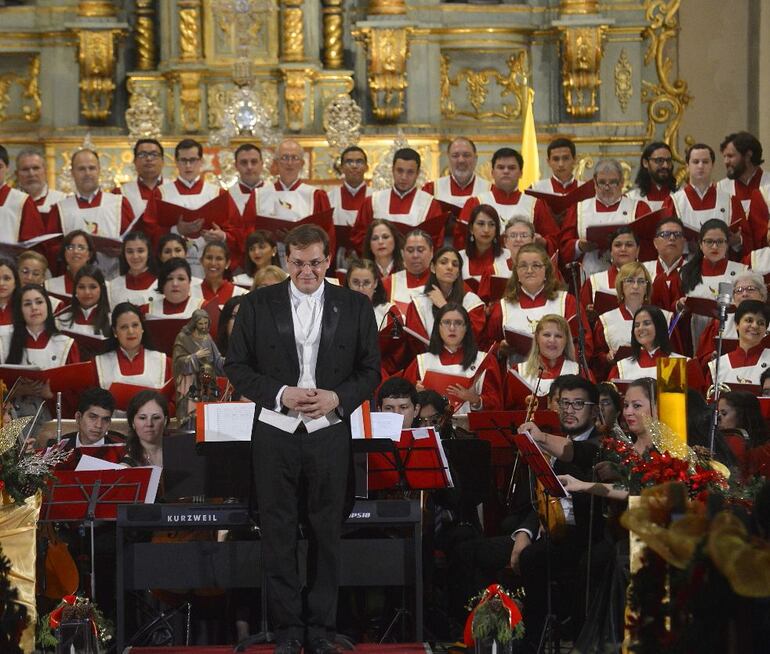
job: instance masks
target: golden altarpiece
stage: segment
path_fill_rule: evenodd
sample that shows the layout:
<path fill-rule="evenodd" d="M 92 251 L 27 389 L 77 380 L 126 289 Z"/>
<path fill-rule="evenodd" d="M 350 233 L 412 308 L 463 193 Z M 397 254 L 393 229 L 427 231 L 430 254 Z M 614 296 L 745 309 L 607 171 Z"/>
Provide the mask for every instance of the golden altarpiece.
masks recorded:
<path fill-rule="evenodd" d="M 471 135 L 480 149 L 480 173 L 489 173 L 489 155 L 504 144 L 518 147 L 528 89 L 535 90 L 535 120 L 541 145 L 555 134 L 571 136 L 579 147 L 579 173 L 585 178 L 598 156 L 615 156 L 634 170 L 642 144 L 654 138 L 668 141 L 680 163 L 684 145 L 678 131 L 683 113 L 691 98 L 676 72 L 679 0 L 533 0 L 467 3 L 432 0 L 175 0 L 3 0 L 0 5 L 0 139 L 12 155 L 23 147 L 40 146 L 46 153 L 50 182 L 67 191 L 71 183 L 65 165 L 70 154 L 88 138 L 102 156 L 103 184 L 107 188 L 133 177 L 131 144 L 138 135 L 158 136 L 170 152 L 178 139 L 190 135 L 206 144 L 206 168 L 223 183 L 233 180 L 232 151 L 239 142 L 252 139 L 270 147 L 283 136 L 294 136 L 309 152 L 307 176 L 323 185 L 334 182 L 333 159 L 339 148 L 356 141 L 368 151 L 372 162 L 386 161 L 395 141 L 406 141 L 422 153 L 426 178 L 445 170 L 444 144 L 454 135 Z M 172 157 L 167 154 L 167 174 L 172 172 Z"/>

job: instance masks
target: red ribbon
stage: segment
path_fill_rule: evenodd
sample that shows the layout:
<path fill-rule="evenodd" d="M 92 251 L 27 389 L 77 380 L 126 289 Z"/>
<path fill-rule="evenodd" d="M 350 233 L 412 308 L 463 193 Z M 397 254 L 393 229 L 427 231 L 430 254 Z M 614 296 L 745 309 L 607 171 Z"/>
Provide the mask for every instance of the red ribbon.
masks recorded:
<path fill-rule="evenodd" d="M 469 614 L 467 618 L 464 630 L 464 644 L 469 648 L 474 646 L 474 640 L 472 632 L 473 621 L 476 610 L 486 602 L 496 597 L 500 599 L 502 605 L 508 611 L 510 626 L 512 630 L 521 622 L 522 616 L 516 603 L 504 590 L 499 584 L 491 584 L 483 593 L 480 600 L 474 608 Z"/>
<path fill-rule="evenodd" d="M 74 606 L 78 598 L 76 595 L 67 595 L 62 598 L 62 603 L 49 614 L 49 625 L 52 630 L 58 628 L 61 624 L 63 609 L 67 606 Z M 98 629 L 95 620 L 91 617 L 89 620 L 94 635 L 98 635 Z"/>

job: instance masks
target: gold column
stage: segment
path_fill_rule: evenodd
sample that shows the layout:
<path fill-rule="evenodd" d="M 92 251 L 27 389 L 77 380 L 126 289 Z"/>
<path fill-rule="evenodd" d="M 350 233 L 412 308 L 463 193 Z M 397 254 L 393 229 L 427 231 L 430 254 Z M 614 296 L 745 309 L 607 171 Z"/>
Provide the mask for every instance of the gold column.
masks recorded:
<path fill-rule="evenodd" d="M 78 33 L 79 41 L 78 59 L 80 68 L 80 95 L 81 113 L 88 121 L 102 121 L 107 119 L 111 111 L 112 97 L 116 86 L 113 80 L 116 60 L 115 41 L 121 30 L 90 31 L 84 30 Z"/>
<path fill-rule="evenodd" d="M 561 38 L 562 84 L 567 113 L 573 116 L 583 118 L 592 116 L 598 111 L 597 92 L 601 82 L 600 67 L 603 54 L 603 43 L 607 30 L 607 25 L 594 25 L 596 26 L 560 27 Z"/>
<path fill-rule="evenodd" d="M 408 42 L 409 28 L 372 28 L 366 27 L 354 33 L 355 37 L 363 42 L 367 52 L 367 78 L 373 113 L 376 119 L 388 122 L 396 122 L 404 112 L 405 91 L 408 86 L 406 68 L 409 53 Z"/>
<path fill-rule="evenodd" d="M 599 4 L 598 0 L 561 0 L 560 7 L 561 14 L 593 14 L 598 12 L 599 8 Z"/>
<path fill-rule="evenodd" d="M 137 16 L 135 37 L 135 41 L 137 53 L 137 69 L 143 71 L 154 70 L 156 63 L 155 28 L 155 9 L 153 0 L 137 0 L 136 4 Z"/>
<path fill-rule="evenodd" d="M 183 61 L 193 61 L 198 60 L 202 57 L 201 36 L 201 4 L 200 0 L 178 0 L 178 13 L 179 21 L 178 26 L 180 59 Z"/>
<path fill-rule="evenodd" d="M 304 14 L 302 6 L 302 0 L 283 0 L 282 17 L 282 33 L 281 38 L 282 58 L 284 62 L 299 62 L 304 61 L 305 57 L 304 48 Z"/>
<path fill-rule="evenodd" d="M 305 125 L 305 108 L 308 101 L 308 86 L 312 84 L 317 74 L 313 69 L 297 68 L 287 68 L 282 71 L 284 79 L 284 97 L 286 112 L 286 123 L 289 130 L 296 132 L 301 130 Z M 309 104 L 312 108 L 312 98 Z"/>
<path fill-rule="evenodd" d="M 93 18 L 97 18 L 112 17 L 116 16 L 116 8 L 111 0 L 81 0 L 78 4 L 78 15 L 82 17 Z"/>
<path fill-rule="evenodd" d="M 405 0 L 369 0 L 368 15 L 406 15 L 406 4 Z"/>
<path fill-rule="evenodd" d="M 342 0 L 324 0 L 324 5 L 322 11 L 323 15 L 324 67 L 331 69 L 339 69 L 343 67 L 343 21 Z"/>

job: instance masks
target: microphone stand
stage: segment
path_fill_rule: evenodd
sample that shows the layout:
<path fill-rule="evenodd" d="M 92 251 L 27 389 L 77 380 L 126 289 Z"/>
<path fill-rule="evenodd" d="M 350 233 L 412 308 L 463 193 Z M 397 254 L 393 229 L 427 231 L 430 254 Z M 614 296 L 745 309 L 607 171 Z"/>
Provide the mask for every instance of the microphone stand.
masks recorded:
<path fill-rule="evenodd" d="M 724 330 L 727 317 L 727 306 L 720 305 L 719 310 L 720 311 L 719 318 L 720 323 L 717 342 L 717 355 L 715 364 L 713 405 L 712 418 L 709 433 L 709 450 L 712 458 L 714 454 L 715 438 L 718 423 L 720 391 L 719 375 L 720 361 L 722 354 Z"/>
<path fill-rule="evenodd" d="M 573 286 L 576 294 L 576 313 L 575 317 L 578 327 L 578 341 L 577 356 L 578 362 L 586 379 L 590 378 L 589 369 L 585 355 L 585 329 L 582 320 L 581 302 L 579 297 L 580 293 L 580 287 L 578 284 L 578 277 L 577 272 L 579 264 L 575 263 L 568 266 L 571 274 Z"/>

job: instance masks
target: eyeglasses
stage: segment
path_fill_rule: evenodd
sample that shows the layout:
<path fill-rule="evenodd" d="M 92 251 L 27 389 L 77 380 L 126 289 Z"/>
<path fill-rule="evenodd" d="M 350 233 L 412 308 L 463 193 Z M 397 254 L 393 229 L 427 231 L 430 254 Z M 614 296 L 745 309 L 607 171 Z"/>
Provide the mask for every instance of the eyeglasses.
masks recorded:
<path fill-rule="evenodd" d="M 514 240 L 522 240 L 531 239 L 532 237 L 531 233 L 527 232 L 510 232 L 505 235 L 505 239 Z"/>
<path fill-rule="evenodd" d="M 570 400 L 560 399 L 558 402 L 558 406 L 563 410 L 571 409 L 577 412 L 582 410 L 588 405 L 592 405 L 596 404 L 593 402 L 582 400 Z"/>
<path fill-rule="evenodd" d="M 473 153 L 459 152 L 461 153 L 453 153 L 449 155 L 450 159 L 456 160 L 461 159 L 471 159 L 475 156 L 474 155 Z"/>
<path fill-rule="evenodd" d="M 37 278 L 44 276 L 44 271 L 37 269 L 30 269 L 25 267 L 19 270 L 20 275 L 28 276 Z"/>
<path fill-rule="evenodd" d="M 318 270 L 326 261 L 327 263 L 327 258 L 318 260 L 314 260 L 307 262 L 292 259 L 288 260 L 288 263 L 295 268 L 301 270 L 307 267 L 313 270 Z"/>
<path fill-rule="evenodd" d="M 345 165 L 353 167 L 357 167 L 366 165 L 366 160 L 360 158 L 358 159 L 349 159 L 342 161 L 342 165 Z"/>
<path fill-rule="evenodd" d="M 84 244 L 80 244 L 70 243 L 65 246 L 65 250 L 69 251 L 84 252 L 89 250 L 89 246 Z"/>
<path fill-rule="evenodd" d="M 162 157 L 162 154 L 160 152 L 152 151 L 141 151 L 136 153 L 135 158 L 142 160 L 152 160 L 157 159 Z"/>
<path fill-rule="evenodd" d="M 675 231 L 665 230 L 656 233 L 656 237 L 666 240 L 672 239 L 677 240 L 684 237 L 683 231 Z"/>
<path fill-rule="evenodd" d="M 460 328 L 465 327 L 465 320 L 455 320 L 443 319 L 439 322 L 441 326 L 447 328 Z"/>
<path fill-rule="evenodd" d="M 647 280 L 644 278 L 624 278 L 623 283 L 633 286 L 644 286 L 647 284 Z"/>
<path fill-rule="evenodd" d="M 708 247 L 721 247 L 727 243 L 727 239 L 703 239 L 701 242 Z"/>
<path fill-rule="evenodd" d="M 671 164 L 672 162 L 672 158 L 670 157 L 652 157 L 647 160 L 656 164 L 656 165 Z"/>
<path fill-rule="evenodd" d="M 349 281 L 349 286 L 353 288 L 359 288 L 364 289 L 372 287 L 374 283 L 373 281 L 368 279 L 364 280 L 353 279 Z"/>
<path fill-rule="evenodd" d="M 611 188 L 616 188 L 620 186 L 621 180 L 616 179 L 608 180 L 599 180 L 595 180 L 595 185 L 600 187 Z"/>
<path fill-rule="evenodd" d="M 436 413 L 429 416 L 421 417 L 418 418 L 417 421 L 419 425 L 429 426 L 433 426 L 437 425 L 440 421 L 442 416 L 440 413 Z"/>
<path fill-rule="evenodd" d="M 516 266 L 517 270 L 525 272 L 531 270 L 537 272 L 543 270 L 545 267 L 545 265 L 541 263 L 523 264 L 523 263 Z"/>
<path fill-rule="evenodd" d="M 185 166 L 191 166 L 201 161 L 201 157 L 193 157 L 189 158 L 181 158 L 177 159 L 178 163 Z"/>
<path fill-rule="evenodd" d="M 760 289 L 756 286 L 750 285 L 745 286 L 739 286 L 734 288 L 734 293 L 745 293 L 758 292 Z"/>
<path fill-rule="evenodd" d="M 293 155 L 285 154 L 278 157 L 279 161 L 287 163 L 303 161 L 303 157 L 299 155 Z"/>

